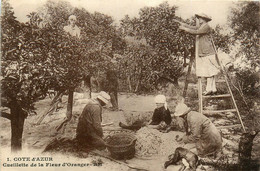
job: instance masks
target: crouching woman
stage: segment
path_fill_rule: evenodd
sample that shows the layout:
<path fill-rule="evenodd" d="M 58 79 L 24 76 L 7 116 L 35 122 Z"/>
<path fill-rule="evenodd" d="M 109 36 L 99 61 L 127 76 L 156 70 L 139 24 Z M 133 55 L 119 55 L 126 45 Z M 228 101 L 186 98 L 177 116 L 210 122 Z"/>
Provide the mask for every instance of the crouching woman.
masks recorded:
<path fill-rule="evenodd" d="M 166 130 L 170 125 L 172 120 L 169 109 L 167 107 L 166 97 L 163 95 L 157 95 L 154 100 L 156 104 L 156 107 L 153 114 L 152 119 L 149 123 L 147 122 L 142 121 L 138 120 L 136 121 L 131 125 L 127 125 L 120 122 L 119 125 L 121 127 L 125 129 L 135 130 L 139 130 L 142 127 L 146 126 L 149 128 L 151 128 L 161 130 Z"/>
<path fill-rule="evenodd" d="M 186 137 L 185 135 L 182 139 L 184 143 L 190 143 L 194 142 L 196 145 L 197 152 L 200 157 L 218 157 L 221 155 L 222 147 L 222 138 L 220 133 L 215 126 L 210 120 L 209 118 L 198 112 L 193 111 L 183 103 L 181 103 L 176 106 L 175 114 L 173 115 L 184 118 L 185 123 Z"/>
<path fill-rule="evenodd" d="M 76 131 L 76 138 L 81 145 L 86 146 L 93 147 L 97 149 L 102 150 L 106 148 L 105 143 L 105 142 L 102 137 L 103 137 L 103 130 L 101 126 L 102 118 L 102 107 L 108 104 L 110 99 L 110 97 L 106 92 L 102 91 L 101 91 L 98 96 L 94 99 L 92 99 L 87 103 L 80 116 L 79 119 Z"/>
<path fill-rule="evenodd" d="M 170 113 L 170 112 L 167 106 L 166 97 L 163 95 L 157 95 L 154 100 L 156 105 L 156 107 L 153 114 L 152 119 L 149 123 L 148 126 L 149 128 L 160 129 L 166 129 L 171 123 L 172 119 Z"/>

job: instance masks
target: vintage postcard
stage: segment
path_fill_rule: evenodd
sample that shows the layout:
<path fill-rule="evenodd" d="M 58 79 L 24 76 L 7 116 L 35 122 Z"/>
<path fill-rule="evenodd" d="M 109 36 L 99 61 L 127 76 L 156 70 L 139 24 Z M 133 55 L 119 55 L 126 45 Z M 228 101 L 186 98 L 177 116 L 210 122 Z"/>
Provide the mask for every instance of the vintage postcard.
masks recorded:
<path fill-rule="evenodd" d="M 78 171 L 88 170 L 99 171 L 126 171 L 135 170 L 158 171 L 202 170 L 206 171 L 223 170 L 259 170 L 260 162 L 260 107 L 260 79 L 259 36 L 259 1 L 221 1 L 197 0 L 191 1 L 168 0 L 1 0 L 1 94 L 0 141 L 0 171 L 36 171 L 40 170 L 57 171 L 73 170 Z"/>

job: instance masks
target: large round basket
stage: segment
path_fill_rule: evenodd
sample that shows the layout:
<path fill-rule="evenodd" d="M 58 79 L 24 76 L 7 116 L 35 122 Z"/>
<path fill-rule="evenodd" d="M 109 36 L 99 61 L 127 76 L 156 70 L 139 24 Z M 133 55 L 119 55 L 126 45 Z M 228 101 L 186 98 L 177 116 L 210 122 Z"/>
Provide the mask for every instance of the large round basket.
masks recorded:
<path fill-rule="evenodd" d="M 108 135 L 105 140 L 106 141 L 106 145 L 110 153 L 112 158 L 120 160 L 126 159 L 130 159 L 134 157 L 135 153 L 135 146 L 136 140 L 135 136 L 129 133 L 119 133 L 112 135 Z"/>

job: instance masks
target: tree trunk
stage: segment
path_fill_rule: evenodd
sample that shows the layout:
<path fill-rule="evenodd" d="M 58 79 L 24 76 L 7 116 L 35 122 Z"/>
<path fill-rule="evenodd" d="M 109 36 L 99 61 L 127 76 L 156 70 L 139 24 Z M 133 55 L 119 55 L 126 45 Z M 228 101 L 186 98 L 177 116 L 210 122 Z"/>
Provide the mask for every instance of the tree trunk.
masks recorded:
<path fill-rule="evenodd" d="M 73 95 L 74 91 L 70 89 L 68 93 L 68 100 L 67 109 L 66 116 L 68 121 L 71 120 L 72 116 L 73 102 Z"/>
<path fill-rule="evenodd" d="M 92 88 L 93 83 L 92 79 L 93 81 L 93 76 L 92 75 L 88 75 L 84 77 L 84 87 L 88 87 L 89 89 L 89 98 L 91 98 Z"/>
<path fill-rule="evenodd" d="M 173 83 L 175 87 L 179 87 L 178 78 L 174 78 L 174 82 Z"/>
<path fill-rule="evenodd" d="M 138 74 L 139 75 L 138 79 L 135 90 L 135 93 L 138 91 L 140 83 L 142 78 L 141 74 L 142 72 L 142 68 L 140 68 Z"/>
<path fill-rule="evenodd" d="M 159 77 L 168 81 L 174 85 L 175 87 L 179 87 L 178 80 L 178 78 L 173 78 L 173 79 L 165 76 L 161 76 Z"/>
<path fill-rule="evenodd" d="M 138 92 L 139 86 L 141 81 L 139 80 L 141 79 L 139 79 L 136 86 L 135 91 L 135 93 Z"/>
<path fill-rule="evenodd" d="M 66 124 L 72 119 L 72 115 L 73 103 L 73 96 L 74 90 L 70 89 L 68 93 L 68 101 L 67 108 L 66 117 L 62 123 L 58 126 L 56 127 L 56 131 L 58 131 L 62 128 L 65 128 Z"/>
<path fill-rule="evenodd" d="M 62 102 L 61 101 L 64 91 L 59 91 L 52 101 L 49 108 L 47 109 L 39 119 L 36 124 L 37 124 L 39 125 L 46 116 L 51 114 L 58 109 L 58 104 Z"/>
<path fill-rule="evenodd" d="M 109 92 L 109 94 L 111 98 L 111 103 L 114 109 L 117 110 L 118 108 L 118 102 L 117 93 L 119 92 L 115 91 L 111 91 L 113 92 Z"/>
<path fill-rule="evenodd" d="M 243 134 L 240 138 L 239 145 L 239 162 L 241 169 L 245 170 L 249 170 L 252 164 L 251 158 L 251 154 L 253 145 L 253 141 L 255 137 L 258 133 L 257 131 L 253 131 L 244 133 Z"/>
<path fill-rule="evenodd" d="M 93 97 L 92 96 L 92 85 L 90 83 L 89 88 L 89 98 Z"/>
<path fill-rule="evenodd" d="M 100 73 L 99 70 L 95 76 L 97 84 L 97 91 L 100 92 L 102 88 L 101 85 L 100 80 L 101 82 L 100 77 Z"/>
<path fill-rule="evenodd" d="M 127 79 L 128 84 L 129 88 L 129 91 L 132 92 L 132 89 L 130 76 L 128 76 Z"/>
<path fill-rule="evenodd" d="M 21 109 L 16 105 L 15 104 L 13 108 L 11 108 L 11 113 L 12 117 L 11 122 L 11 152 L 17 152 L 22 150 L 22 137 L 24 124 L 25 116 L 23 113 L 22 109 Z"/>
<path fill-rule="evenodd" d="M 183 93 L 183 97 L 185 98 L 187 93 L 188 85 L 188 78 L 190 75 L 193 61 L 194 57 L 192 56 L 190 60 L 188 69 L 185 81 L 185 84 Z"/>

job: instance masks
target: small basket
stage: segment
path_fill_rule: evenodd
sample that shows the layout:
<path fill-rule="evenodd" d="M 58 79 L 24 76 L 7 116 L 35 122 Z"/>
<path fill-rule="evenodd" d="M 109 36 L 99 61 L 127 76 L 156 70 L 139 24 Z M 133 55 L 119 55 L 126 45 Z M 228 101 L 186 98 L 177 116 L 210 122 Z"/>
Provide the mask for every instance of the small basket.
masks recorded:
<path fill-rule="evenodd" d="M 135 147 L 136 139 L 134 135 L 127 133 L 118 133 L 110 136 L 109 134 L 105 139 L 107 148 L 111 154 L 111 157 L 115 159 L 121 160 L 126 159 L 130 159 L 134 157 L 135 153 Z"/>

